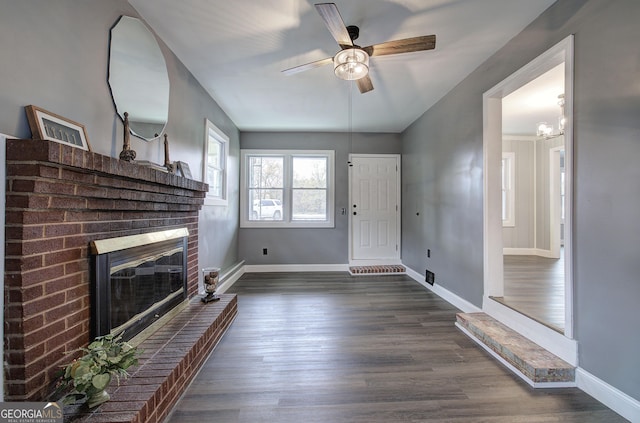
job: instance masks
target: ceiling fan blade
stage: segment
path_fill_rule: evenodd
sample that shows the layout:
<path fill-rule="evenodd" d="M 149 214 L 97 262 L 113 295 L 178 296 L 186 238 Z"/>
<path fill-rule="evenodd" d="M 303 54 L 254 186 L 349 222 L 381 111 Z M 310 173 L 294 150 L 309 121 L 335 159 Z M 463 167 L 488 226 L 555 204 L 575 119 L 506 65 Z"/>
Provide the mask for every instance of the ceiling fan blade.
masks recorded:
<path fill-rule="evenodd" d="M 359 91 L 363 94 L 367 92 L 371 91 L 374 89 L 370 78 L 369 75 L 367 75 L 357 80 L 356 81 Z"/>
<path fill-rule="evenodd" d="M 386 42 L 362 48 L 372 57 L 379 56 L 404 53 L 434 49 L 436 42 L 436 35 L 428 35 L 426 36 L 422 36 Z"/>
<path fill-rule="evenodd" d="M 353 46 L 353 42 L 336 6 L 334 3 L 320 3 L 315 5 L 317 11 L 320 15 L 332 36 L 342 48 Z"/>
<path fill-rule="evenodd" d="M 333 62 L 333 58 L 330 57 L 316 61 L 301 65 L 291 68 L 280 71 L 286 75 L 290 75 L 323 66 Z"/>

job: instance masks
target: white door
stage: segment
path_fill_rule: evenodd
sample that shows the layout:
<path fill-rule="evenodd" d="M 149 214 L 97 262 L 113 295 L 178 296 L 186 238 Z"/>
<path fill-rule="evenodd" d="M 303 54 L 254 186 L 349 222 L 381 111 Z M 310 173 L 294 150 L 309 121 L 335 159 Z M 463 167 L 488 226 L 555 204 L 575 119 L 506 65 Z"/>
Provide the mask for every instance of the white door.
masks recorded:
<path fill-rule="evenodd" d="M 359 261 L 380 264 L 395 264 L 400 262 L 399 240 L 400 232 L 400 159 L 399 155 L 351 155 L 350 180 L 350 263 L 355 264 Z"/>

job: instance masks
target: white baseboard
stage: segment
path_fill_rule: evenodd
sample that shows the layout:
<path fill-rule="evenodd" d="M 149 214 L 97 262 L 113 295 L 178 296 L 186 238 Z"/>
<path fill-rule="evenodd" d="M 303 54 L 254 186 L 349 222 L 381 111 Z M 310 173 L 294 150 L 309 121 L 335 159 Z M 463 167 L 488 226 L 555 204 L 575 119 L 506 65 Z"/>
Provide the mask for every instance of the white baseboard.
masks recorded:
<path fill-rule="evenodd" d="M 263 272 L 322 272 L 333 271 L 348 272 L 349 264 L 277 264 L 273 265 L 244 265 L 244 273 L 254 272 L 258 273 Z"/>
<path fill-rule="evenodd" d="M 632 422 L 640 422 L 640 402 L 621 391 L 598 378 L 581 368 L 576 368 L 576 380 L 578 388 L 584 391 L 622 416 Z"/>
<path fill-rule="evenodd" d="M 477 312 L 482 312 L 482 310 L 466 300 L 437 284 L 431 285 L 424 281 L 424 276 L 405 265 L 407 275 L 452 305 L 466 313 Z"/>
<path fill-rule="evenodd" d="M 503 255 L 529 255 L 542 257 L 547 258 L 559 258 L 553 254 L 550 250 L 546 250 L 535 248 L 503 248 Z"/>
<path fill-rule="evenodd" d="M 244 268 L 244 261 L 240 261 L 242 262 L 237 263 L 230 268 L 221 273 L 220 278 L 219 284 L 216 290 L 216 293 L 221 294 L 225 293 L 227 289 L 228 289 L 245 273 Z"/>

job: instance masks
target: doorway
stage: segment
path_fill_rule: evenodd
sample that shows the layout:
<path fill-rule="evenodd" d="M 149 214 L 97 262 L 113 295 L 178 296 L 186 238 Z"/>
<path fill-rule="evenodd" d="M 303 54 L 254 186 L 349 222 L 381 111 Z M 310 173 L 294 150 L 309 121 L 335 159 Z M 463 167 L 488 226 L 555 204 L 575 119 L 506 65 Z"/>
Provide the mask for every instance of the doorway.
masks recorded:
<path fill-rule="evenodd" d="M 556 177 L 553 163 L 563 154 L 565 188 L 563 192 L 565 217 L 564 228 L 571 228 L 572 182 L 572 128 L 571 124 L 573 89 L 573 38 L 571 35 L 484 94 L 484 136 L 484 283 L 483 310 L 570 363 L 575 363 L 577 346 L 573 338 L 573 287 L 571 267 L 571 230 L 566 230 L 563 238 L 564 248 L 554 247 L 561 244 L 551 237 L 559 236 L 553 210 L 560 205 L 560 199 L 552 200 L 560 189 L 551 182 Z M 563 92 L 555 92 L 554 96 L 563 95 L 564 127 L 561 134 L 552 131 L 531 134 L 529 139 L 525 139 L 530 145 L 521 144 L 516 149 L 529 149 L 534 161 L 529 165 L 531 182 L 529 195 L 524 188 L 518 195 L 516 184 L 515 210 L 524 206 L 517 201 L 518 196 L 529 196 L 529 217 L 524 229 L 515 238 L 508 238 L 505 234 L 503 198 L 503 162 L 503 99 L 562 64 L 563 70 Z M 561 328 L 552 328 L 529 315 L 496 300 L 505 297 L 505 245 L 511 254 L 516 250 L 526 255 L 549 258 L 562 252 L 564 258 L 561 288 L 562 292 Z M 532 289 L 528 294 L 530 300 L 535 299 L 536 292 Z M 528 288 L 536 288 L 535 283 L 530 283 Z M 519 152 L 515 151 L 517 167 Z M 514 223 L 518 226 L 518 213 Z M 508 241 L 516 244 L 507 245 Z"/>
<path fill-rule="evenodd" d="M 349 260 L 352 265 L 381 264 L 400 264 L 400 155 L 369 155 L 351 154 L 350 158 L 349 177 L 349 245 Z"/>

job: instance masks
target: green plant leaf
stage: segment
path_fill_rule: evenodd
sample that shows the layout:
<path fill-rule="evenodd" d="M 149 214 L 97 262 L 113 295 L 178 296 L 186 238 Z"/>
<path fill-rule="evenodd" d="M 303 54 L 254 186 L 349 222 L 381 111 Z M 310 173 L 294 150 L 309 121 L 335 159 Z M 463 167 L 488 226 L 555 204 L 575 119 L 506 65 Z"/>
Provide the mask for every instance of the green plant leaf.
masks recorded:
<path fill-rule="evenodd" d="M 92 380 L 92 384 L 96 389 L 101 390 L 105 389 L 109 383 L 111 379 L 111 377 L 108 373 L 106 374 L 99 374 L 94 376 Z"/>

